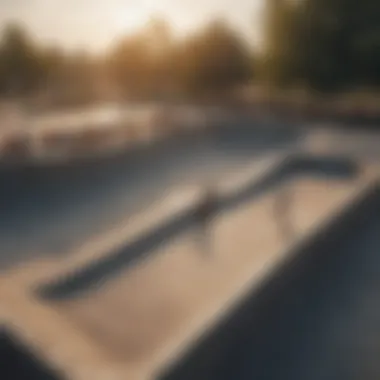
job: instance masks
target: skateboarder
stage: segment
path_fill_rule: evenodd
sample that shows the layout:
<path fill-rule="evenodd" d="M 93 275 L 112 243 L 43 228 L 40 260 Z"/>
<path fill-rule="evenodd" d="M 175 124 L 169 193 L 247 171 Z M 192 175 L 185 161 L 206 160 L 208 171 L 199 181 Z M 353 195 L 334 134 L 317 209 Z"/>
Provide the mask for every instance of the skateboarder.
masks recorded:
<path fill-rule="evenodd" d="M 214 187 L 209 185 L 205 189 L 202 195 L 201 200 L 196 210 L 196 214 L 195 216 L 197 225 L 198 225 L 201 242 L 205 250 L 209 250 L 210 232 L 209 230 L 212 218 L 216 210 L 217 204 L 217 195 Z"/>
<path fill-rule="evenodd" d="M 291 209 L 293 205 L 293 196 L 289 185 L 285 185 L 280 188 L 278 193 L 275 198 L 274 211 L 274 215 L 275 219 L 281 238 L 288 240 L 291 240 L 294 236 L 295 233 L 292 218 L 292 211 Z"/>

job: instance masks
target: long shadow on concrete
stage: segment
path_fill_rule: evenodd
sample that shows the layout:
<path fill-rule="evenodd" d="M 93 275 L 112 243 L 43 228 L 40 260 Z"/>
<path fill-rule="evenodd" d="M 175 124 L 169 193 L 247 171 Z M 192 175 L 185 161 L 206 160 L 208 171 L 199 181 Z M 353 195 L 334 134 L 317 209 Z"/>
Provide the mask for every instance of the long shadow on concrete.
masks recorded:
<path fill-rule="evenodd" d="M 158 228 L 145 234 L 123 247 L 111 252 L 107 256 L 69 274 L 65 277 L 39 288 L 37 292 L 43 298 L 50 300 L 66 299 L 83 295 L 83 293 L 96 289 L 97 285 L 115 276 L 120 272 L 135 264 L 140 260 L 151 254 L 156 250 L 196 225 L 197 221 L 194 214 L 194 207 L 165 222 Z M 256 199 L 272 188 L 295 176 L 320 176 L 324 179 L 330 177 L 342 179 L 351 178 L 357 174 L 357 169 L 354 163 L 344 159 L 309 158 L 304 156 L 297 156 L 284 162 L 276 169 L 258 181 L 254 181 L 238 192 L 224 199 L 220 199 L 215 213 L 225 212 L 249 201 Z"/>
<path fill-rule="evenodd" d="M 302 137 L 297 131 L 284 130 L 282 134 L 274 135 L 262 129 L 253 128 L 237 129 L 228 128 L 214 131 L 207 136 L 193 135 L 177 137 L 151 145 L 113 154 L 106 157 L 77 160 L 71 163 L 35 165 L 0 166 L 0 241 L 3 249 L 0 255 L 0 272 L 12 266 L 45 255 L 65 255 L 78 244 L 110 228 L 119 221 L 140 211 L 165 195 L 168 189 L 179 184 L 184 180 L 202 178 L 202 171 L 211 171 L 220 166 L 220 172 L 227 171 L 223 166 L 235 162 L 245 162 L 274 150 L 294 144 Z"/>
<path fill-rule="evenodd" d="M 249 295 L 222 321 L 198 341 L 185 355 L 159 376 L 159 380 L 188 380 L 192 379 L 245 380 L 252 379 L 279 380 L 327 380 L 374 380 L 380 377 L 379 355 L 380 351 L 380 222 L 379 214 L 380 204 L 380 189 L 378 183 L 330 223 L 287 255 L 286 260 L 258 287 L 254 287 Z"/>

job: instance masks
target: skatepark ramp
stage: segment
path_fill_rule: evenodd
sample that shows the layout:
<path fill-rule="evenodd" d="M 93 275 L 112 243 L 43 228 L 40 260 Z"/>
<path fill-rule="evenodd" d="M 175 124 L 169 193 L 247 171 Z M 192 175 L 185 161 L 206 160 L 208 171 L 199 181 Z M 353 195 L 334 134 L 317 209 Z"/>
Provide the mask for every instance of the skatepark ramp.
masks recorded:
<path fill-rule="evenodd" d="M 104 282 L 106 278 L 112 277 L 119 271 L 137 263 L 150 254 L 152 250 L 165 244 L 193 226 L 195 222 L 194 216 L 195 204 L 191 204 L 176 215 L 164 220 L 162 224 L 151 230 L 145 231 L 131 242 L 117 246 L 112 252 L 106 252 L 104 256 L 98 260 L 92 261 L 81 267 L 77 268 L 64 276 L 59 277 L 37 289 L 37 293 L 45 299 L 55 300 L 59 299 L 70 298 L 96 286 L 100 278 Z M 355 164 L 343 158 L 335 160 L 302 156 L 285 156 L 285 160 L 281 155 L 261 168 L 266 170 L 259 171 L 260 165 L 248 176 L 249 182 L 240 185 L 241 189 L 225 192 L 216 202 L 216 212 L 223 212 L 233 209 L 239 204 L 250 201 L 261 196 L 271 189 L 292 177 L 327 175 L 340 178 L 350 178 L 356 174 L 357 168 Z"/>
<path fill-rule="evenodd" d="M 287 367 L 308 362 L 298 355 L 304 352 L 298 345 L 313 345 L 315 340 L 309 332 L 317 331 L 319 335 L 327 330 L 313 328 L 313 316 L 324 315 L 318 308 L 330 293 L 339 300 L 348 298 L 334 295 L 334 279 L 341 280 L 350 276 L 335 274 L 342 267 L 341 263 L 348 254 L 344 243 L 346 235 L 364 243 L 368 240 L 359 226 L 373 231 L 373 218 L 368 218 L 378 206 L 378 186 L 358 175 L 359 167 L 348 160 L 312 157 L 303 159 L 289 157 L 239 174 L 239 186 L 228 187 L 227 193 L 220 194 L 216 218 L 213 225 L 214 241 L 212 255 L 206 256 L 193 237 L 196 225 L 193 216 L 193 194 L 188 201 L 169 201 L 179 207 L 175 215 L 165 205 L 157 215 L 139 215 L 137 226 L 135 219 L 80 250 L 64 260 L 12 271 L 2 284 L 1 301 L 5 310 L 7 325 L 13 326 L 45 360 L 71 379 L 101 378 L 101 374 L 117 379 L 248 379 L 304 379 L 310 376 L 298 376 Z M 292 181 L 296 201 L 294 207 L 301 236 L 308 236 L 290 250 L 278 236 L 272 213 L 273 202 L 284 181 Z M 332 214 L 336 215 L 326 228 L 319 228 Z M 365 247 L 355 247 L 349 238 L 349 248 L 365 252 Z"/>
<path fill-rule="evenodd" d="M 327 378 L 342 379 L 378 378 L 380 367 L 373 362 L 369 365 L 366 355 L 376 354 L 374 346 L 367 341 L 363 342 L 361 331 L 368 323 L 357 317 L 352 317 L 352 329 L 348 328 L 348 318 L 356 312 L 351 300 L 354 298 L 358 300 L 368 299 L 368 294 L 363 292 L 370 276 L 378 278 L 375 274 L 380 271 L 380 264 L 377 260 L 380 226 L 378 212 L 380 205 L 380 187 L 378 182 L 373 182 L 346 208 L 332 217 L 330 221 L 301 242 L 286 255 L 285 259 L 259 287 L 252 289 L 234 310 L 207 334 L 199 340 L 177 361 L 164 373 L 157 377 L 161 380 L 217 379 L 221 380 L 270 379 L 323 379 Z M 379 290 L 378 281 L 372 285 L 371 294 Z M 368 310 L 373 310 L 373 303 Z"/>

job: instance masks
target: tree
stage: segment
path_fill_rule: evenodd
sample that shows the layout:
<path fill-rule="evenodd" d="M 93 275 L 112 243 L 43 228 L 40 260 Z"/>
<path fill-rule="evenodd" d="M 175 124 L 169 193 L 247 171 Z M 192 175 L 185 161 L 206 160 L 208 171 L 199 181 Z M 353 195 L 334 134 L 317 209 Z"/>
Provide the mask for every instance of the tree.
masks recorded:
<path fill-rule="evenodd" d="M 175 48 L 174 38 L 171 26 L 163 17 L 156 16 L 152 17 L 142 32 L 145 38 L 150 57 L 150 78 L 151 82 L 149 87 L 152 94 L 159 97 L 165 96 L 172 91 L 174 83 L 173 80 L 173 71 L 175 68 L 173 60 L 173 55 Z"/>
<path fill-rule="evenodd" d="M 126 37 L 119 41 L 114 48 L 113 48 L 109 57 L 109 64 L 110 76 L 118 85 L 122 90 L 125 96 L 132 97 L 138 97 L 146 95 L 149 89 L 151 83 L 152 71 L 152 57 L 148 42 L 142 33 L 136 33 L 136 34 Z"/>
<path fill-rule="evenodd" d="M 264 28 L 265 42 L 261 73 L 264 81 L 270 84 L 281 85 L 290 81 L 292 76 L 295 62 L 294 51 L 292 51 L 292 40 L 294 37 L 295 19 L 296 15 L 294 9 L 294 5 L 285 0 L 267 0 L 267 4 L 264 16 Z"/>
<path fill-rule="evenodd" d="M 39 52 L 34 42 L 25 30 L 21 27 L 15 24 L 10 24 L 5 28 L 0 47 L 1 71 L 0 85 L 3 92 L 10 94 L 17 95 L 24 94 L 36 89 L 40 86 L 43 73 L 43 68 L 39 56 Z"/>
<path fill-rule="evenodd" d="M 372 0 L 363 0 L 359 2 L 354 0 L 270 0 L 267 4 L 268 20 L 266 32 L 266 54 L 271 60 L 269 67 L 276 67 L 269 70 L 269 76 L 275 80 L 278 73 L 285 74 L 293 81 L 301 81 L 310 87 L 322 90 L 333 90 L 379 82 L 380 60 L 380 3 Z"/>
<path fill-rule="evenodd" d="M 108 59 L 109 75 L 126 96 L 133 97 L 161 97 L 173 84 L 173 52 L 175 48 L 171 26 L 161 17 L 155 16 L 140 30 L 134 34 L 125 37 L 118 41 L 111 50 Z"/>
<path fill-rule="evenodd" d="M 236 32 L 222 20 L 217 20 L 212 22 L 199 32 L 189 38 L 179 47 L 177 60 L 178 64 L 178 78 L 184 90 L 193 94 L 216 93 L 224 93 L 245 82 L 251 78 L 252 58 L 248 47 Z"/>

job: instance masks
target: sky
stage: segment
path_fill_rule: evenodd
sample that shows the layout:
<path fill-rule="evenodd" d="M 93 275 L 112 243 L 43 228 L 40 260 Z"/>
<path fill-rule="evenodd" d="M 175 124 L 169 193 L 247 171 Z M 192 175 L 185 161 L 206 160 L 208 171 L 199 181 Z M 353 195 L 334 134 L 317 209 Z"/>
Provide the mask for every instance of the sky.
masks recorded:
<path fill-rule="evenodd" d="M 163 17 L 168 20 L 176 32 L 185 34 L 214 17 L 224 17 L 241 32 L 248 39 L 255 43 L 259 37 L 260 8 L 263 0 L 0 0 L 0 30 L 9 21 L 18 21 L 28 28 L 36 37 L 50 43 L 58 43 L 70 48 L 85 48 L 96 51 L 106 48 L 116 37 L 132 31 L 145 24 L 152 15 Z"/>

